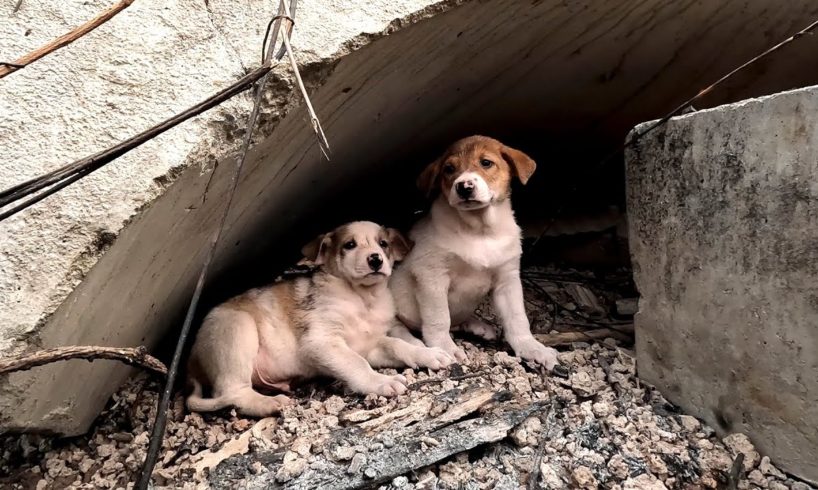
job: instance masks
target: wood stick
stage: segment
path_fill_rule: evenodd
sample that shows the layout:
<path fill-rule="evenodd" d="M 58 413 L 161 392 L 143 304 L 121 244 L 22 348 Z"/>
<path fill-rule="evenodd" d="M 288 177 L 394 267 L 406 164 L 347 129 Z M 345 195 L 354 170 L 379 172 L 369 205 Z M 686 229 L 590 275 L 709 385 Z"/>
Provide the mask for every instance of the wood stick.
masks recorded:
<path fill-rule="evenodd" d="M 137 366 L 162 375 L 166 375 L 167 369 L 163 363 L 154 357 L 148 354 L 146 349 L 142 346 L 135 348 L 122 348 L 91 346 L 69 346 L 47 349 L 0 359 L 0 375 L 21 370 L 26 370 L 39 366 L 55 362 L 73 359 L 84 359 L 91 361 L 99 359 L 116 360 L 133 366 Z"/>
<path fill-rule="evenodd" d="M 628 334 L 633 334 L 634 330 L 633 325 L 621 325 L 615 330 L 608 328 L 603 328 L 585 331 L 565 332 L 550 334 L 535 334 L 534 336 L 538 341 L 547 346 L 553 346 L 566 345 L 575 342 L 590 340 L 603 339 L 609 337 L 627 341 L 632 340 Z"/>
<path fill-rule="evenodd" d="M 119 2 L 90 20 L 73 30 L 42 46 L 14 61 L 12 65 L 6 65 L 0 66 L 0 79 L 28 65 L 52 52 L 69 44 L 98 27 L 132 4 L 134 0 L 120 0 Z"/>

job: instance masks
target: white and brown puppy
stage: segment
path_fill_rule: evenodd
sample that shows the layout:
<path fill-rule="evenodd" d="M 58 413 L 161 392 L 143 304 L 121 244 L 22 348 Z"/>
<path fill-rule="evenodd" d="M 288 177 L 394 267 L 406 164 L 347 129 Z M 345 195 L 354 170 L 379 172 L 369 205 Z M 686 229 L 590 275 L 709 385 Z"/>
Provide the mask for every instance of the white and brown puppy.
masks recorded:
<path fill-rule="evenodd" d="M 557 363 L 557 352 L 539 343 L 532 335 L 524 307 L 523 292 L 520 278 L 521 230 L 515 221 L 510 200 L 510 186 L 513 176 L 525 184 L 536 169 L 536 163 L 525 154 L 488 137 L 472 136 L 456 142 L 422 172 L 417 185 L 430 196 L 437 195 L 429 214 L 415 225 L 409 235 L 415 246 L 389 281 L 401 321 L 411 329 L 420 330 L 426 346 L 441 348 L 461 360 L 466 360 L 465 354 L 451 339 L 450 328 L 458 327 L 490 339 L 495 330 L 477 319 L 473 314 L 487 294 L 491 293 L 494 307 L 502 323 L 506 340 L 519 357 L 537 362 L 551 369 Z M 397 327 L 391 334 L 411 342 L 413 337 L 405 328 Z"/>
<path fill-rule="evenodd" d="M 289 390 L 289 382 L 326 374 L 341 380 L 352 390 L 361 393 L 395 396 L 406 392 L 406 379 L 401 375 L 390 376 L 378 373 L 371 367 L 426 367 L 439 370 L 455 360 L 443 350 L 417 346 L 386 335 L 395 322 L 395 308 L 387 284 L 394 262 L 403 258 L 410 248 L 409 242 L 396 231 L 370 222 L 354 222 L 342 226 L 318 238 L 303 248 L 305 257 L 320 267 L 313 275 L 277 283 L 267 287 L 251 290 L 213 309 L 206 317 L 192 349 L 188 376 L 192 391 L 186 400 L 189 410 L 204 412 L 232 406 L 244 415 L 262 417 L 278 412 L 290 399 L 284 395 L 268 396 L 259 393 L 255 388 Z M 210 397 L 203 397 L 204 386 L 209 387 Z"/>

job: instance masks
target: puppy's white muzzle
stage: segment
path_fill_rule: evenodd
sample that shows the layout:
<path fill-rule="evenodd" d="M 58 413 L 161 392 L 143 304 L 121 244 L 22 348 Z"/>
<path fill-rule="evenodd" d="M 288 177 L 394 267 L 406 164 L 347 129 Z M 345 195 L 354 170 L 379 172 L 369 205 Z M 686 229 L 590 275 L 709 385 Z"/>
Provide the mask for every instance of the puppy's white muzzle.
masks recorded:
<path fill-rule="evenodd" d="M 465 172 L 458 177 L 452 184 L 447 197 L 449 202 L 453 207 L 465 210 L 470 210 L 479 209 L 488 206 L 491 202 L 494 196 L 489 186 L 486 182 L 479 174 L 472 172 Z"/>

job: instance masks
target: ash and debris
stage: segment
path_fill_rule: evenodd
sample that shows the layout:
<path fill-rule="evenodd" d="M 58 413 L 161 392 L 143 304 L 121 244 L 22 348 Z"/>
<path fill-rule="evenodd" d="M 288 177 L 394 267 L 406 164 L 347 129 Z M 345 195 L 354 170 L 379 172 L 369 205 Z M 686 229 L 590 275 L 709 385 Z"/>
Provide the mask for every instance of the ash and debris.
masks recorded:
<path fill-rule="evenodd" d="M 576 342 L 560 348 L 560 361 L 568 368 L 564 377 L 549 375 L 509 354 L 503 347 L 474 339 L 458 340 L 469 356 L 468 365 L 454 365 L 447 371 L 402 370 L 412 387 L 406 394 L 394 399 L 348 394 L 339 383 L 321 379 L 301 387 L 294 394 L 299 404 L 286 408 L 280 417 L 257 420 L 238 418 L 233 410 L 214 414 L 186 414 L 181 393 L 174 400 L 162 454 L 153 476 L 156 488 L 375 488 L 387 490 L 560 488 L 653 489 L 725 488 L 737 453 L 745 454 L 737 489 L 806 490 L 813 488 L 786 475 L 758 453 L 745 435 L 733 434 L 720 441 L 711 428 L 684 414 L 635 376 L 635 359 L 627 343 L 610 338 L 597 342 Z M 116 393 L 87 436 L 63 439 L 32 435 L 7 435 L 0 438 L 0 487 L 14 489 L 103 488 L 131 488 L 143 462 L 161 385 L 158 379 L 138 373 Z M 541 268 L 525 270 L 526 302 L 535 332 L 543 333 L 621 325 L 631 316 L 633 291 L 627 271 L 598 274 Z M 485 429 L 489 441 L 461 451 L 441 436 L 448 429 L 482 420 L 500 420 L 502 424 Z M 400 474 L 388 473 L 407 461 L 390 462 L 389 455 L 402 449 L 439 459 Z M 328 486 L 310 486 L 316 475 L 332 471 L 345 476 Z M 486 401 L 465 411 L 461 406 L 482 392 Z M 524 414 L 524 419 L 498 418 L 498 413 Z M 446 418 L 461 409 L 460 418 Z"/>

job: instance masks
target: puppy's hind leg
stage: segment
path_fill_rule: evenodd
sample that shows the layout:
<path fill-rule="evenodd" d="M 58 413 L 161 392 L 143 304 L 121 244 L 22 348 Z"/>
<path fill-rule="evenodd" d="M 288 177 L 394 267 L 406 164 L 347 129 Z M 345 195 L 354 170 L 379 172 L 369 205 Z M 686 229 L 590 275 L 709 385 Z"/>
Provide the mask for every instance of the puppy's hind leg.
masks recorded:
<path fill-rule="evenodd" d="M 426 347 L 422 340 L 412 334 L 412 333 L 401 321 L 396 319 L 389 331 L 388 336 L 402 340 L 412 345 L 420 347 Z"/>
<path fill-rule="evenodd" d="M 469 333 L 490 342 L 496 341 L 498 337 L 496 328 L 481 319 L 475 315 L 472 315 L 467 321 L 452 327 L 452 331 L 460 331 Z"/>
<path fill-rule="evenodd" d="M 241 414 L 253 417 L 265 417 L 279 412 L 283 406 L 290 403 L 290 399 L 283 395 L 267 396 L 255 391 L 252 386 L 253 372 L 259 347 L 257 327 L 252 315 L 243 311 L 226 308 L 215 310 L 207 317 L 197 340 L 197 347 L 202 348 L 196 354 L 208 379 L 212 380 L 213 398 L 202 398 L 200 391 L 195 390 L 187 400 L 188 408 L 195 411 L 213 411 L 232 406 Z"/>

